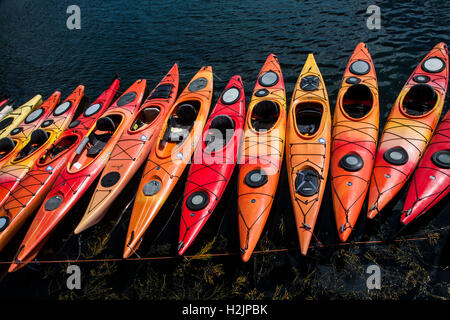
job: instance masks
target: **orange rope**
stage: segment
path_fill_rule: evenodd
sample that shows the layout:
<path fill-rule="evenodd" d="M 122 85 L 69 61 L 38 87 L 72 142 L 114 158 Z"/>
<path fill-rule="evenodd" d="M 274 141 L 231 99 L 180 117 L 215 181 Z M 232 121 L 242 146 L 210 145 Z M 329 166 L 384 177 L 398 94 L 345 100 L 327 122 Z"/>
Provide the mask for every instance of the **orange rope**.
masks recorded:
<path fill-rule="evenodd" d="M 159 257 L 154 257 L 132 258 L 125 259 L 121 258 L 96 259 L 52 260 L 40 260 L 42 261 L 35 260 L 27 263 L 42 264 L 65 263 L 75 263 L 98 262 L 110 262 L 133 261 L 169 260 L 181 258 L 178 256 L 161 256 Z M 364 241 L 345 243 L 341 243 L 325 245 L 322 244 L 314 246 L 310 246 L 311 249 L 317 248 L 347 246 L 353 245 L 378 244 L 386 243 L 389 241 L 377 240 L 371 241 Z M 222 253 L 216 253 L 196 255 L 185 255 L 184 257 L 188 259 L 195 259 L 239 255 L 241 252 L 224 252 Z M 300 248 L 282 248 L 284 249 L 260 250 L 255 250 L 252 254 L 258 254 L 275 253 L 293 251 L 298 251 Z M 428 240 L 428 237 L 416 237 L 418 238 L 396 239 L 392 240 L 392 242 L 419 241 Z M 0 261 L 0 264 L 10 264 L 14 261 Z M 26 263 L 24 262 L 15 262 L 18 263 Z"/>

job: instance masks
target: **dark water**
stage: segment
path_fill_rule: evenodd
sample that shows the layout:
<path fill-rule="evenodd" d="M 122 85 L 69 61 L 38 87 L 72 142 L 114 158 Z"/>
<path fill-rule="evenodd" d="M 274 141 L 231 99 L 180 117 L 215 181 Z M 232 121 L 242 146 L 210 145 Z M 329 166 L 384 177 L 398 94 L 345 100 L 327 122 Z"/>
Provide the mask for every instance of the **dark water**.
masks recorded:
<path fill-rule="evenodd" d="M 230 77 L 239 73 L 243 78 L 248 99 L 259 71 L 269 52 L 277 54 L 282 68 L 289 101 L 296 80 L 308 53 L 313 52 L 323 75 L 333 107 L 346 63 L 357 43 L 366 42 L 373 57 L 379 81 L 382 126 L 398 93 L 414 68 L 435 44 L 442 41 L 450 43 L 450 2 L 441 1 L 383 2 L 348 1 L 336 3 L 329 1 L 193 1 L 101 1 L 97 0 L 59 1 L 4 0 L 0 2 L 0 93 L 8 93 L 19 104 L 38 93 L 46 97 L 58 88 L 66 96 L 80 83 L 84 84 L 88 95 L 94 98 L 108 86 L 113 76 L 118 72 L 124 89 L 138 78 L 148 78 L 152 88 L 176 61 L 180 65 L 181 83 L 186 84 L 202 65 L 212 65 L 214 72 L 215 101 Z M 285 174 L 283 170 L 276 201 L 258 249 L 291 248 L 288 253 L 256 255 L 246 266 L 236 256 L 189 261 L 181 259 L 151 262 L 83 263 L 83 290 L 71 292 L 65 288 L 65 264 L 43 265 L 4 276 L 0 283 L 0 296 L 18 297 L 81 298 L 217 299 L 237 297 L 248 298 L 309 298 L 313 299 L 378 298 L 388 299 L 449 297 L 448 231 L 432 231 L 448 226 L 450 207 L 447 199 L 431 212 L 428 219 L 400 235 L 406 238 L 427 236 L 430 240 L 369 246 L 355 246 L 312 249 L 308 258 L 300 258 Z M 102 224 L 79 239 L 69 233 L 84 211 L 83 202 L 74 210 L 43 250 L 42 259 L 120 257 L 130 210 L 123 210 L 136 192 L 137 176 Z M 217 211 L 205 227 L 190 252 L 238 252 L 235 178 Z M 177 187 L 150 229 L 139 254 L 143 256 L 170 256 L 176 253 L 180 207 L 178 201 L 183 189 L 183 181 Z M 386 240 L 394 233 L 403 197 L 401 193 L 375 222 L 368 224 L 362 215 L 352 240 Z M 317 237 L 324 245 L 337 243 L 329 191 L 325 196 L 316 230 Z M 368 292 L 365 286 L 365 267 L 377 262 L 384 271 L 382 291 Z M 81 30 L 70 30 L 66 28 L 67 7 L 73 3 L 81 7 Z M 381 9 L 381 30 L 368 30 L 366 8 L 377 3 Z M 12 258 L 23 233 L 0 256 L 2 262 Z M 213 241 L 209 251 L 203 247 Z"/>

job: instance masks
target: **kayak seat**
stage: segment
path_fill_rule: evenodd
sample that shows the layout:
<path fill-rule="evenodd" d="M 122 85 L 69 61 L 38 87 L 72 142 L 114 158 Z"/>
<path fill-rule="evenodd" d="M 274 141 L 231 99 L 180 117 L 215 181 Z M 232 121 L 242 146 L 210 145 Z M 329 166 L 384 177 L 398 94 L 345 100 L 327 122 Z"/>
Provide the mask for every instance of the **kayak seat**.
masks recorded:
<path fill-rule="evenodd" d="M 180 142 L 184 140 L 188 136 L 194 122 L 197 116 L 197 111 L 193 104 L 185 103 L 177 107 L 176 115 L 171 115 L 169 119 L 167 127 L 162 142 L 168 142 L 166 141 L 175 142 Z"/>
<path fill-rule="evenodd" d="M 357 119 L 362 118 L 368 114 L 372 108 L 373 104 L 373 99 L 372 94 L 370 90 L 366 85 L 361 84 L 351 85 L 344 95 L 343 100 L 343 108 L 346 113 L 351 117 Z"/>
<path fill-rule="evenodd" d="M 35 130 L 31 133 L 30 140 L 27 144 L 18 154 L 15 160 L 17 161 L 22 159 L 30 155 L 31 154 L 40 147 L 48 140 L 49 136 L 49 135 L 46 130 L 38 129 L 36 130 Z"/>
<path fill-rule="evenodd" d="M 430 85 L 426 84 L 419 84 L 410 88 L 403 101 L 403 108 L 406 113 L 413 116 L 420 116 L 430 111 L 435 105 L 437 100 L 437 96 L 435 91 Z"/>
<path fill-rule="evenodd" d="M 322 116 L 322 106 L 317 103 L 304 103 L 297 106 L 296 115 L 296 121 L 297 127 L 301 134 L 306 135 L 312 135 L 317 132 L 320 127 Z"/>
<path fill-rule="evenodd" d="M 207 135 L 205 139 L 205 147 L 206 151 L 210 152 L 214 152 L 219 150 L 223 148 L 228 142 L 231 138 L 234 132 L 235 127 L 235 123 L 229 116 L 225 115 L 220 115 L 213 118 L 210 125 Z"/>
<path fill-rule="evenodd" d="M 97 120 L 96 122 L 96 126 L 98 130 L 110 132 L 114 132 L 116 128 L 114 121 L 110 118 L 106 116 L 107 117 L 102 117 Z"/>
<path fill-rule="evenodd" d="M 5 138 L 0 139 L 0 159 L 1 159 L 7 155 L 7 154 L 13 150 L 16 144 L 14 140 L 9 137 L 5 137 Z"/>
<path fill-rule="evenodd" d="M 251 119 L 251 123 L 255 130 L 259 131 L 263 130 L 267 130 L 273 127 L 273 126 L 277 121 L 279 117 L 279 112 L 280 112 L 278 104 L 274 102 L 269 100 L 264 101 L 260 102 L 254 106 Z"/>
<path fill-rule="evenodd" d="M 132 130 L 135 131 L 139 129 L 145 125 L 145 124 L 149 124 L 153 122 L 158 116 L 160 112 L 160 109 L 156 107 L 150 107 L 143 109 L 139 114 L 136 120 L 132 126 Z"/>
<path fill-rule="evenodd" d="M 101 131 L 105 131 L 108 133 L 102 134 L 98 134 L 94 132 L 89 135 L 89 142 L 91 146 L 87 151 L 87 156 L 94 157 L 98 155 L 104 148 L 107 144 L 112 135 L 116 129 L 116 125 L 112 119 L 108 117 L 102 117 L 97 120 L 96 124 L 96 128 Z"/>

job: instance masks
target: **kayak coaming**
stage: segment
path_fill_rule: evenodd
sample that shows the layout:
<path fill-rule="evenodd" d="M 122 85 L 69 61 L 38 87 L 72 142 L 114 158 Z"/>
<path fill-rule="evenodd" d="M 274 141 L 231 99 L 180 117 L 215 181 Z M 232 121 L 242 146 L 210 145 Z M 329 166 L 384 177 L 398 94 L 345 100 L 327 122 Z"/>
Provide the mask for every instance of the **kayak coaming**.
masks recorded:
<path fill-rule="evenodd" d="M 445 43 L 439 43 L 430 51 L 416 68 L 402 89 L 391 111 L 383 131 L 378 148 L 369 190 L 369 196 L 367 217 L 372 220 L 401 189 L 412 174 L 424 152 L 426 147 L 430 140 L 439 120 L 442 111 L 447 90 L 449 69 L 448 62 L 448 50 Z M 414 80 L 416 76 L 428 77 L 427 85 L 432 87 L 436 95 L 436 101 L 434 107 L 425 114 L 417 116 L 408 115 L 403 109 L 403 100 L 411 88 L 420 83 Z M 398 146 L 402 147 L 407 154 L 405 163 L 401 165 L 391 165 L 384 158 L 385 152 Z M 438 57 L 445 65 L 441 71 L 432 73 L 423 69 L 424 62 L 433 57 Z"/>
<path fill-rule="evenodd" d="M 445 151 L 450 152 L 450 110 L 447 113 L 437 129 L 420 162 L 413 175 L 403 207 L 402 214 L 400 220 L 403 225 L 407 225 L 420 217 L 430 210 L 435 205 L 449 194 L 450 190 L 450 169 L 437 166 L 433 161 L 433 155 L 440 151 Z"/>
<path fill-rule="evenodd" d="M 12 130 L 13 130 L 22 123 L 29 114 L 43 103 L 42 96 L 40 95 L 36 95 L 26 103 L 13 110 L 6 115 L 0 121 L 2 122 L 7 120 L 5 119 L 11 118 L 11 123 L 3 129 L 0 129 L 0 139 L 9 136 Z"/>
<path fill-rule="evenodd" d="M 102 219 L 113 202 L 145 161 L 158 135 L 157 133 L 161 128 L 164 120 L 171 109 L 176 99 L 179 85 L 179 77 L 178 66 L 175 64 L 168 73 L 154 89 L 145 103 L 143 104 L 117 142 L 105 167 L 86 211 L 76 230 L 77 234 L 96 224 Z M 134 131 L 130 129 L 143 110 L 152 107 L 157 107 L 161 111 L 153 121 Z M 168 85 L 172 86 L 169 96 L 165 98 L 152 97 L 152 95 L 158 87 Z M 114 184 L 105 186 L 102 182 L 106 176 L 119 174 L 119 177 Z"/>
<path fill-rule="evenodd" d="M 202 131 L 209 113 L 211 101 L 213 93 L 213 74 L 211 66 L 207 66 L 200 69 L 198 73 L 194 76 L 175 102 L 165 120 L 160 133 L 151 151 L 146 163 L 144 171 L 137 193 L 133 208 L 127 233 L 123 257 L 127 258 L 133 254 L 138 248 L 147 229 L 161 208 L 183 172 L 193 153 L 201 137 Z M 194 101 L 199 104 L 199 108 L 197 112 L 195 121 L 190 129 L 188 136 L 183 139 L 180 143 L 176 144 L 172 142 L 163 144 L 165 133 L 168 128 L 168 123 L 170 118 L 181 104 L 190 101 Z M 158 181 L 160 188 L 154 195 L 145 195 L 143 191 L 145 186 L 154 181 Z M 195 91 L 190 91 L 189 87 L 199 79 L 207 80 L 205 85 L 202 89 Z"/>
<path fill-rule="evenodd" d="M 240 149 L 239 171 L 238 178 L 238 219 L 241 257 L 244 262 L 249 260 L 263 230 L 275 197 L 284 151 L 286 119 L 286 99 L 284 82 L 278 58 L 272 53 L 267 59 L 259 74 L 247 112 L 244 130 L 244 139 Z M 252 126 L 251 119 L 254 107 L 264 101 L 270 101 L 276 104 L 279 110 L 278 119 L 268 131 L 259 132 Z M 251 170 L 262 170 L 266 171 L 267 182 L 262 186 L 255 188 L 247 186 L 244 180 Z M 261 77 L 270 71 L 276 73 L 278 81 L 274 85 L 267 87 L 259 83 Z M 267 95 L 260 97 L 256 96 L 259 90 L 267 90 Z"/>
<path fill-rule="evenodd" d="M 379 132 L 379 103 L 378 82 L 373 61 L 365 43 L 360 43 L 356 47 L 347 65 L 338 94 L 334 115 L 331 151 L 331 174 L 332 198 L 336 224 L 340 241 L 346 242 L 355 225 L 365 201 L 366 195 L 369 189 L 370 181 L 374 164 Z M 351 87 L 363 84 L 370 90 L 372 97 L 372 105 L 370 111 L 362 117 L 358 118 L 352 117 L 345 111 L 343 100 L 345 95 Z M 357 171 L 347 170 L 340 165 L 341 160 L 345 155 L 359 155 L 363 162 L 363 166 Z M 370 70 L 365 74 L 356 74 L 351 71 L 351 65 L 358 61 L 365 61 L 370 66 Z M 358 84 L 346 82 L 355 78 L 359 79 Z"/>
<path fill-rule="evenodd" d="M 12 212 L 8 211 L 4 205 L 9 196 L 19 184 L 33 166 L 43 152 L 52 145 L 55 141 L 69 125 L 76 111 L 83 99 L 84 95 L 84 85 L 79 85 L 63 102 L 54 108 L 41 124 L 41 128 L 47 132 L 48 136 L 47 140 L 35 150 L 24 158 L 20 160 L 15 159 L 11 159 L 5 166 L 0 169 L 0 194 L 1 208 L 0 219 L 7 216 L 8 222 L 0 233 L 0 249 L 1 251 L 4 247 L 25 222 L 28 216 L 20 215 L 12 216 Z M 58 108 L 67 103 L 71 104 L 61 113 L 58 110 Z M 44 126 L 45 122 L 50 120 L 50 124 Z"/>
<path fill-rule="evenodd" d="M 304 66 L 296 83 L 292 97 L 287 123 L 286 132 L 286 158 L 289 187 L 296 223 L 301 253 L 306 256 L 308 250 L 321 204 L 326 185 L 329 168 L 331 132 L 331 115 L 328 96 L 324 81 L 319 69 L 315 61 L 313 54 L 309 54 Z M 307 103 L 319 104 L 322 108 L 322 114 L 319 128 L 311 135 L 302 134 L 298 128 L 296 116 L 297 107 Z M 295 183 L 298 173 L 304 170 L 312 170 L 316 172 L 319 178 L 319 184 L 316 194 L 305 196 L 297 192 Z M 302 79 L 313 76 L 319 80 L 317 87 L 313 90 L 303 90 L 301 86 Z"/>
<path fill-rule="evenodd" d="M 45 102 L 42 102 L 42 99 L 37 96 L 25 104 L 30 105 L 36 105 L 33 109 L 22 122 L 21 124 L 11 131 L 8 137 L 12 139 L 15 143 L 14 148 L 0 159 L 0 168 L 2 167 L 18 154 L 18 153 L 30 140 L 32 132 L 39 127 L 44 120 L 55 106 L 60 102 L 60 98 L 61 94 L 59 91 L 55 91 Z M 44 109 L 40 116 L 32 121 L 28 121 L 28 117 L 40 109 Z"/>
<path fill-rule="evenodd" d="M 188 173 L 183 199 L 180 223 L 178 252 L 181 256 L 192 243 L 210 216 L 214 211 L 226 188 L 236 165 L 239 148 L 243 134 L 243 128 L 245 120 L 245 94 L 241 77 L 239 76 L 233 76 L 226 86 L 211 114 L 203 130 L 202 136 L 203 138 L 194 153 L 193 160 Z M 219 116 L 225 116 L 230 118 L 234 123 L 234 132 L 232 136 L 219 150 L 215 150 L 211 152 L 206 148 L 205 143 L 213 120 Z M 208 197 L 208 204 L 203 208 L 194 212 L 188 208 L 187 203 L 189 196 L 196 192 L 204 192 Z M 232 88 L 237 88 L 239 91 L 239 96 L 237 101 L 231 104 L 226 104 L 221 100 L 225 93 Z"/>
<path fill-rule="evenodd" d="M 98 118 L 109 108 L 120 86 L 120 79 L 115 79 L 108 89 L 103 92 L 69 127 L 58 139 L 51 148 L 41 154 L 40 158 L 15 190 L 11 194 L 3 206 L 10 211 L 16 211 L 16 215 L 30 215 L 37 210 L 47 194 L 66 164 L 70 155 L 71 155 Z M 42 211 L 38 212 L 26 234 L 15 260 L 22 262 L 11 266 L 10 271 L 14 271 L 24 266 L 26 262 L 31 261 L 39 251 L 44 242 L 41 236 L 49 232 L 42 231 L 43 225 L 41 222 Z M 72 145 L 55 156 L 50 159 L 49 152 L 54 148 L 58 148 L 64 139 L 74 138 Z M 97 112 L 87 115 L 85 112 L 91 107 L 96 105 L 100 106 Z"/>

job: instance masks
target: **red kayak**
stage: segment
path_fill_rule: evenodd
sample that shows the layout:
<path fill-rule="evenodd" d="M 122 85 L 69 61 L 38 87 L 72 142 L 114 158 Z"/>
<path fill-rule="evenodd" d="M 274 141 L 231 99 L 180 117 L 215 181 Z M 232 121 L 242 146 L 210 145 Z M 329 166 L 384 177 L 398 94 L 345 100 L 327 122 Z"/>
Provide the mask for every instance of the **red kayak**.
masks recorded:
<path fill-rule="evenodd" d="M 415 172 L 405 200 L 401 221 L 405 226 L 425 213 L 446 196 L 450 190 L 450 112 L 449 110 L 438 128 Z"/>
<path fill-rule="evenodd" d="M 6 98 L 1 97 L 3 98 L 0 98 L 0 111 L 5 107 L 9 100 L 10 99 L 5 97 Z"/>
<path fill-rule="evenodd" d="M 201 145 L 196 149 L 188 175 L 184 196 L 180 226 L 178 254 L 182 255 L 192 243 L 216 207 L 225 190 L 236 164 L 237 155 L 242 137 L 245 118 L 245 95 L 242 81 L 240 76 L 233 76 L 227 85 L 208 120 L 203 131 Z"/>
<path fill-rule="evenodd" d="M 66 164 L 69 156 L 73 153 L 78 145 L 97 120 L 111 104 L 119 88 L 119 80 L 115 79 L 111 86 L 104 92 L 74 121 L 69 126 L 69 127 L 52 146 L 51 148 L 44 152 L 15 190 L 14 189 L 2 208 L 14 216 L 24 218 L 33 214 L 39 206 Z"/>
<path fill-rule="evenodd" d="M 17 261 L 28 262 L 37 254 L 47 238 L 60 221 L 83 195 L 100 173 L 109 157 L 113 148 L 124 128 L 127 127 L 143 98 L 146 87 L 146 80 L 138 80 L 116 101 L 106 111 L 95 123 L 83 138 L 67 161 L 41 206 L 17 254 Z M 12 265 L 10 270 L 17 270 L 19 266 Z"/>

